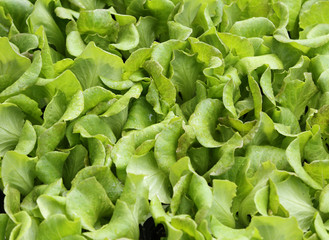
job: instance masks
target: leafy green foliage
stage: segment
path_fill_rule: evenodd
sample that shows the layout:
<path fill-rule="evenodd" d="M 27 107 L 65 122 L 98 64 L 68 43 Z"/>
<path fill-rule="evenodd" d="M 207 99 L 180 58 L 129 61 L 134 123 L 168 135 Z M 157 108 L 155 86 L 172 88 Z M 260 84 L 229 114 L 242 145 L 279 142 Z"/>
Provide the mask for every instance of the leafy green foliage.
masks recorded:
<path fill-rule="evenodd" d="M 329 207 L 329 32 L 329 2 L 325 0 L 69 0 L 0 0 L 0 142 L 1 188 L 4 194 L 4 214 L 0 214 L 0 239 L 21 239 L 36 240 L 137 239 L 141 238 L 140 226 L 151 216 L 157 226 L 163 224 L 166 239 L 228 240 L 235 239 L 255 240 L 259 239 L 328 239 Z"/>

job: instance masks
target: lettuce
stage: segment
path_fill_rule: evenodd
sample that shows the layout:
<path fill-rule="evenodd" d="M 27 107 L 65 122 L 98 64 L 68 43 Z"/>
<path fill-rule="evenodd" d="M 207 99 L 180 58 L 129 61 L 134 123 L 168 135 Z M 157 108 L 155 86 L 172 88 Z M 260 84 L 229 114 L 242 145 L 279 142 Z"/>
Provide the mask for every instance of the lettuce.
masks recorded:
<path fill-rule="evenodd" d="M 59 240 L 116 239 L 196 239 L 200 240 L 257 239 L 329 239 L 329 232 L 329 71 L 329 1 L 322 0 L 78 0 L 0 0 L 0 143 L 1 189 L 4 195 L 3 211 L 0 215 L 0 239 Z"/>

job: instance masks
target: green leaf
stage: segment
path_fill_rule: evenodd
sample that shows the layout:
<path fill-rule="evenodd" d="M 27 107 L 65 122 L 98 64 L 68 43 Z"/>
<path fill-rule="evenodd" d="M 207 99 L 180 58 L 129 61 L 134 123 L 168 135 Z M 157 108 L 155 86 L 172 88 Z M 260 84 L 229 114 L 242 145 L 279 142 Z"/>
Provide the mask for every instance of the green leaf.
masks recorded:
<path fill-rule="evenodd" d="M 121 80 L 122 70 L 124 66 L 123 60 L 119 57 L 115 55 L 105 51 L 98 47 L 92 42 L 87 45 L 87 46 L 78 58 L 75 59 L 74 63 L 71 68 L 72 72 L 74 73 L 81 84 L 83 89 L 86 89 L 95 86 L 99 85 L 100 81 L 97 76 L 105 77 L 116 81 Z"/>
<path fill-rule="evenodd" d="M 272 86 L 272 78 L 271 69 L 268 67 L 262 75 L 262 76 L 260 79 L 260 85 L 265 96 L 270 100 L 273 105 L 276 105 L 275 100 L 274 94 Z"/>
<path fill-rule="evenodd" d="M 70 153 L 67 158 L 63 166 L 63 176 L 62 174 L 64 184 L 69 190 L 71 186 L 71 182 L 78 172 L 84 167 L 88 152 L 87 151 L 82 145 L 77 145 L 72 149 L 71 148 Z"/>
<path fill-rule="evenodd" d="M 312 25 L 323 23 L 329 23 L 329 18 L 328 20 L 327 15 L 324 14 L 327 10 L 329 8 L 329 4 L 325 1 L 318 1 L 320 2 L 316 2 L 309 7 L 309 9 L 304 9 L 306 10 L 302 11 L 300 16 L 299 23 L 300 27 L 304 29 L 309 26 Z M 315 16 L 319 15 L 323 16 L 322 18 L 318 18 Z"/>
<path fill-rule="evenodd" d="M 68 192 L 66 202 L 66 209 L 70 217 L 74 219 L 80 218 L 82 227 L 90 231 L 94 231 L 94 225 L 99 221 L 101 217 L 108 217 L 112 214 L 114 207 L 111 201 L 108 197 L 104 189 L 100 183 L 93 177 L 84 180 L 73 186 L 71 190 Z"/>
<path fill-rule="evenodd" d="M 272 35 L 275 29 L 275 27 L 273 23 L 268 19 L 263 17 L 253 17 L 255 18 L 245 19 L 247 20 L 238 21 L 234 23 L 230 30 L 230 33 L 235 34 L 239 36 L 250 38 L 253 37 L 262 37 L 265 35 Z"/>
<path fill-rule="evenodd" d="M 27 120 L 24 125 L 22 129 L 21 135 L 15 148 L 15 151 L 19 153 L 28 155 L 34 148 L 36 143 L 37 139 L 36 133 L 31 123 Z"/>
<path fill-rule="evenodd" d="M 66 215 L 66 207 L 65 209 L 66 200 L 64 197 L 58 196 L 52 196 L 44 194 L 44 195 L 39 196 L 37 200 L 37 203 L 41 213 L 44 218 L 47 219 L 53 215 L 60 214 Z"/>
<path fill-rule="evenodd" d="M 246 155 L 245 155 L 248 160 L 249 164 L 249 166 L 247 172 L 248 176 L 252 177 L 259 167 L 261 163 L 268 161 L 270 161 L 275 165 L 277 169 L 282 170 L 291 170 L 291 168 L 287 159 L 287 157 L 284 149 L 278 148 L 271 146 L 258 146 L 252 145 L 248 147 L 247 148 Z"/>
<path fill-rule="evenodd" d="M 34 185 L 34 179 L 36 175 L 35 168 L 35 161 L 32 159 L 30 159 L 25 155 L 12 151 L 8 151 L 3 158 L 2 163 L 1 174 L 4 186 L 8 185 L 11 187 L 15 188 L 20 191 L 22 195 L 27 195 L 32 189 Z"/>
<path fill-rule="evenodd" d="M 116 142 L 116 138 L 112 130 L 108 125 L 104 119 L 95 115 L 90 114 L 78 119 L 74 126 L 73 132 L 76 133 L 80 133 L 81 136 L 85 138 L 96 138 L 105 143 L 109 143 L 113 144 Z"/>
<path fill-rule="evenodd" d="M 168 106 L 172 106 L 175 102 L 176 98 L 176 92 L 174 84 L 168 79 L 163 75 L 163 69 L 159 63 L 159 62 L 153 60 L 149 60 L 144 63 L 144 67 L 146 71 L 150 73 L 150 74 L 153 78 L 157 90 L 158 90 L 159 94 L 163 100 Z"/>
<path fill-rule="evenodd" d="M 181 94 L 182 101 L 186 101 L 191 99 L 194 95 L 196 88 L 196 82 L 199 78 L 202 65 L 196 61 L 195 55 L 188 55 L 180 50 L 175 50 L 174 53 L 173 59 L 171 63 L 173 73 L 171 79 L 177 90 L 177 92 Z"/>
<path fill-rule="evenodd" d="M 18 224 L 12 231 L 10 235 L 10 239 L 36 239 L 38 231 L 38 225 L 37 220 L 30 216 L 27 212 L 23 211 L 20 212 L 15 214 L 15 218 L 17 219 Z"/>
<path fill-rule="evenodd" d="M 306 172 L 302 166 L 301 160 L 300 149 L 300 140 L 301 139 L 297 138 L 293 141 L 292 141 L 286 150 L 287 159 L 289 163 L 294 170 L 298 177 L 301 179 L 307 184 L 313 188 L 318 190 L 322 188 L 322 186 L 317 182 Z"/>
<path fill-rule="evenodd" d="M 313 206 L 311 199 L 309 195 L 309 189 L 297 178 L 292 176 L 284 181 L 276 184 L 280 204 L 288 211 L 290 216 L 292 216 L 296 218 L 301 229 L 304 230 L 309 228 L 316 210 Z"/>
<path fill-rule="evenodd" d="M 223 144 L 215 140 L 213 136 L 215 131 L 217 120 L 220 115 L 221 107 L 222 109 L 222 104 L 219 100 L 215 99 L 205 99 L 199 103 L 196 107 L 195 112 L 191 116 L 189 122 L 193 128 L 197 139 L 203 147 L 214 148 L 219 147 Z"/>
<path fill-rule="evenodd" d="M 48 152 L 55 150 L 58 145 L 63 138 L 65 134 L 66 124 L 62 122 L 61 123 L 57 123 L 55 124 L 51 127 L 43 132 L 38 138 L 38 144 L 36 152 L 39 157 L 40 157 Z"/>
<path fill-rule="evenodd" d="M 141 156 L 134 156 L 132 160 L 128 163 L 127 172 L 128 174 L 143 175 L 145 178 L 145 182 L 149 189 L 149 199 L 151 199 L 155 196 L 157 196 L 161 202 L 166 203 L 170 203 L 170 191 L 168 187 L 169 185 L 169 180 L 167 174 L 162 170 L 158 168 L 157 163 L 154 157 L 153 152 L 150 152 L 145 155 Z"/>
<path fill-rule="evenodd" d="M 213 216 L 210 221 L 210 227 L 213 234 L 216 238 L 217 239 L 221 240 L 236 239 L 250 239 L 257 240 L 262 239 L 262 238 L 256 230 L 252 228 L 242 229 L 234 229 L 226 226 L 221 223 L 215 218 Z"/>
<path fill-rule="evenodd" d="M 225 84 L 223 91 L 223 104 L 225 107 L 231 114 L 233 118 L 236 118 L 237 116 L 236 110 L 234 104 L 234 95 L 235 85 L 232 79 Z"/>
<path fill-rule="evenodd" d="M 76 57 L 78 57 L 84 50 L 86 46 L 81 37 L 78 31 L 72 31 L 67 35 L 66 42 L 67 51 L 72 55 Z"/>
<path fill-rule="evenodd" d="M 268 55 L 264 55 L 252 57 L 246 57 L 241 59 L 235 66 L 241 74 L 246 74 L 250 73 L 254 70 L 263 65 L 266 64 L 268 65 L 270 69 L 283 69 L 283 65 L 282 62 L 278 56 L 274 54 L 266 54 Z"/>
<path fill-rule="evenodd" d="M 41 71 L 41 67 L 42 65 L 41 60 L 41 56 L 40 52 L 36 52 L 34 59 L 34 60 L 27 70 L 28 71 L 25 71 L 23 75 L 15 82 L 2 91 L 0 95 L 0 99 L 5 99 L 9 97 L 17 94 L 23 91 L 32 86 L 36 83 L 38 77 Z"/>
<path fill-rule="evenodd" d="M 254 49 L 251 43 L 246 38 L 235 35 L 229 33 L 221 32 L 222 33 L 217 33 L 217 34 L 222 42 L 233 52 L 236 53 L 237 56 L 241 58 L 254 56 Z"/>
<path fill-rule="evenodd" d="M 119 113 L 126 107 L 127 107 L 129 103 L 131 98 L 135 98 L 136 100 L 140 96 L 143 89 L 142 85 L 138 84 L 135 84 L 118 100 L 111 105 L 110 106 L 108 109 L 102 116 L 107 117 L 109 117 Z"/>
<path fill-rule="evenodd" d="M 34 6 L 33 12 L 30 14 L 27 20 L 28 26 L 29 26 L 29 30 L 31 33 L 35 33 L 40 26 L 43 26 L 48 39 L 49 43 L 54 44 L 56 48 L 59 52 L 64 52 L 65 40 L 62 32 L 52 16 L 52 11 L 53 11 L 49 5 L 49 3 L 52 1 L 48 0 L 37 0 Z"/>
<path fill-rule="evenodd" d="M 329 179 L 329 175 L 327 171 L 329 168 L 329 160 L 316 160 L 309 164 L 305 163 L 304 166 L 305 171 L 318 183 L 323 187 L 325 187 L 326 186 Z"/>
<path fill-rule="evenodd" d="M 1 104 L 0 107 L 0 156 L 4 156 L 7 151 L 15 149 L 15 148 L 18 143 L 23 130 L 24 122 L 24 115 L 20 109 L 16 106 L 12 104 Z"/>
<path fill-rule="evenodd" d="M 36 165 L 36 172 L 37 176 L 40 180 L 46 184 L 49 184 L 57 180 L 62 177 L 63 166 L 65 161 L 69 154 L 69 153 L 62 152 L 58 152 L 52 151 L 54 152 L 48 152 L 41 157 L 38 161 Z"/>
<path fill-rule="evenodd" d="M 212 204 L 210 215 L 211 215 L 218 220 L 223 224 L 229 227 L 234 228 L 235 226 L 235 221 L 233 215 L 231 211 L 231 207 L 233 198 L 236 196 L 236 187 L 237 187 L 234 183 L 227 180 L 214 180 L 213 183 L 213 206 Z"/>
<path fill-rule="evenodd" d="M 137 47 L 137 46 L 139 42 L 139 34 L 135 24 L 126 24 L 128 25 L 121 26 L 118 34 L 118 38 L 115 44 L 112 44 L 110 45 L 120 50 L 129 50 L 134 48 Z"/>
<path fill-rule="evenodd" d="M 10 41 L 16 45 L 19 49 L 21 53 L 27 52 L 34 49 L 38 48 L 39 44 L 39 41 L 36 35 L 27 33 L 18 33 L 20 34 L 16 34 L 10 38 Z M 40 67 L 41 69 L 41 66 Z"/>
<path fill-rule="evenodd" d="M 185 40 L 190 36 L 193 30 L 192 29 L 181 24 L 177 22 L 172 21 L 168 21 L 168 27 L 169 35 L 170 39 Z"/>
<path fill-rule="evenodd" d="M 17 222 L 15 217 L 14 215 L 20 211 L 20 202 L 21 198 L 20 195 L 20 191 L 15 188 L 10 186 L 11 185 L 6 185 L 3 191 L 3 192 L 5 195 L 3 205 L 4 205 L 4 209 L 9 218 L 14 222 Z"/>
<path fill-rule="evenodd" d="M 114 202 L 119 198 L 122 192 L 123 188 L 122 184 L 114 175 L 109 167 L 101 166 L 88 166 L 80 171 L 76 174 L 74 180 L 73 178 L 72 185 L 74 186 L 78 185 L 80 182 L 88 178 L 95 177 L 96 179 L 102 186 L 106 192 L 111 201 Z M 68 160 L 70 160 L 70 156 L 69 155 Z"/>
<path fill-rule="evenodd" d="M 37 238 L 39 240 L 45 239 L 54 240 L 61 239 L 64 237 L 76 234 L 81 234 L 81 224 L 79 220 L 69 221 L 64 214 L 56 214 L 51 216 L 42 222 L 39 226 L 39 228 Z"/>
<path fill-rule="evenodd" d="M 103 0 L 73 0 L 69 0 L 69 2 L 80 8 L 90 10 L 102 8 L 106 5 L 105 4 Z"/>
<path fill-rule="evenodd" d="M 319 199 L 319 207 L 320 211 L 324 213 L 328 213 L 329 211 L 328 205 L 326 203 L 328 202 L 329 196 L 329 186 L 327 185 L 321 192 Z"/>
<path fill-rule="evenodd" d="M 145 98 L 141 97 L 134 101 L 129 111 L 127 120 L 124 126 L 125 131 L 126 130 L 131 129 L 136 129 L 138 130 L 143 129 L 153 124 L 155 124 L 156 118 L 156 116 L 151 106 L 146 100 Z"/>
<path fill-rule="evenodd" d="M 314 227 L 317 234 L 320 239 L 325 239 L 329 238 L 329 235 L 320 215 L 318 212 L 316 212 L 314 221 Z"/>
<path fill-rule="evenodd" d="M 158 134 L 155 140 L 154 151 L 154 155 L 159 168 L 165 172 L 169 172 L 170 167 L 176 162 L 176 153 L 177 143 L 178 139 L 183 132 L 182 125 L 182 119 L 177 118 L 179 119 L 173 119 L 163 131 Z"/>
<path fill-rule="evenodd" d="M 83 90 L 84 106 L 84 112 L 85 112 L 91 109 L 96 106 L 100 103 L 104 101 L 107 101 L 115 97 L 115 94 L 110 91 L 103 88 L 99 86 L 94 86 L 96 87 L 87 88 L 84 92 Z"/>
<path fill-rule="evenodd" d="M 298 120 L 304 112 L 305 108 L 312 97 L 318 91 L 314 83 L 310 74 L 305 73 L 305 81 L 295 80 L 291 80 L 285 83 L 282 90 L 276 97 L 277 101 L 284 107 L 289 108 L 295 115 Z"/>
<path fill-rule="evenodd" d="M 126 203 L 124 201 L 118 200 L 115 207 L 110 223 L 105 225 L 101 228 L 95 231 L 85 233 L 86 236 L 90 238 L 98 239 L 111 238 L 116 239 L 125 237 L 126 238 L 135 239 L 139 239 L 139 231 L 137 219 L 133 215 L 133 214 Z"/>
<path fill-rule="evenodd" d="M 82 90 L 81 85 L 78 80 L 76 76 L 69 70 L 67 70 L 55 78 L 54 79 L 38 80 L 37 85 L 42 86 L 43 86 L 49 95 L 46 96 L 50 98 L 54 96 L 58 90 L 61 90 L 65 95 L 67 99 L 71 99 L 72 97 L 77 91 Z"/>
<path fill-rule="evenodd" d="M 77 21 L 77 27 L 80 34 L 87 34 L 96 33 L 100 35 L 105 35 L 109 34 L 110 35 L 114 34 L 118 32 L 118 28 L 117 24 L 113 19 L 109 10 L 97 9 L 95 10 L 81 11 L 79 15 L 79 17 Z"/>
<path fill-rule="evenodd" d="M 1 39 L 0 37 L 0 48 L 2 49 L 6 49 L 5 51 L 1 51 L 0 58 L 1 59 L 0 64 L 0 91 L 2 91 L 11 85 L 22 76 L 25 71 L 30 67 L 31 63 L 29 59 L 17 53 L 6 37 L 2 37 Z"/>
<path fill-rule="evenodd" d="M 264 240 L 277 239 L 282 239 L 286 240 L 291 239 L 303 239 L 303 232 L 298 226 L 297 222 L 295 218 L 284 218 L 276 216 L 269 216 L 271 217 L 263 216 L 255 216 L 257 217 L 253 217 L 251 222 L 248 228 L 252 228 L 254 227 L 257 229 Z"/>
<path fill-rule="evenodd" d="M 15 25 L 21 33 L 22 32 L 26 32 L 27 30 L 26 19 L 33 9 L 33 5 L 30 1 L 26 0 L 20 1 L 22 0 L 13 0 L 15 1 L 7 0 L 3 0 L 0 2 L 0 6 L 2 6 L 11 17 Z"/>

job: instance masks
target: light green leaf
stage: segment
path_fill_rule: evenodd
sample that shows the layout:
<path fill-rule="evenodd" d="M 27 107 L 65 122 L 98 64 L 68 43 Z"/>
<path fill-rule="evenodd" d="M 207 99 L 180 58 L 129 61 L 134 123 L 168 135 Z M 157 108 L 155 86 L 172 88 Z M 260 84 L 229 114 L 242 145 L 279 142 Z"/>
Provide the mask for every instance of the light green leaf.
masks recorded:
<path fill-rule="evenodd" d="M 149 199 L 151 199 L 155 196 L 157 196 L 161 202 L 166 203 L 170 203 L 170 193 L 168 188 L 169 180 L 167 174 L 157 167 L 157 163 L 154 157 L 153 152 L 150 152 L 145 155 L 141 156 L 134 156 L 129 163 L 127 169 L 127 173 L 138 175 L 143 175 L 145 178 L 145 182 L 149 189 Z"/>
<path fill-rule="evenodd" d="M 11 85 L 22 76 L 25 71 L 30 67 L 31 63 L 29 59 L 17 53 L 6 37 L 1 37 L 0 40 L 0 47 L 1 49 L 5 49 L 5 51 L 1 51 L 0 56 L 0 91 L 2 91 Z"/>
<path fill-rule="evenodd" d="M 73 186 L 71 190 L 68 192 L 66 202 L 66 209 L 70 217 L 74 219 L 79 218 L 81 219 L 81 224 L 84 229 L 91 231 L 95 230 L 94 225 L 99 221 L 101 217 L 108 217 L 112 214 L 114 207 L 111 201 L 108 197 L 104 189 L 101 184 L 97 181 L 95 177 L 91 177 L 84 180 Z"/>
<path fill-rule="evenodd" d="M 174 84 L 167 78 L 163 75 L 163 69 L 160 64 L 159 62 L 153 60 L 149 60 L 144 63 L 144 67 L 146 71 L 150 73 L 150 74 L 153 78 L 157 90 L 158 90 L 159 94 L 165 103 L 169 106 L 170 106 L 174 105 L 176 98 L 176 92 Z"/>
<path fill-rule="evenodd" d="M 325 227 L 320 214 L 317 212 L 315 213 L 314 226 L 315 230 L 318 236 L 321 240 L 324 240 L 329 238 L 329 235 L 326 228 Z"/>
<path fill-rule="evenodd" d="M 43 132 L 38 138 L 38 144 L 36 152 L 38 157 L 40 157 L 48 152 L 55 150 L 58 145 L 63 138 L 65 134 L 66 124 L 62 122 L 55 124 L 51 127 Z"/>
<path fill-rule="evenodd" d="M 202 65 L 196 61 L 196 55 L 188 55 L 182 51 L 175 50 L 173 59 L 171 62 L 173 73 L 171 79 L 177 90 L 177 92 L 181 94 L 180 96 L 184 102 L 191 99 L 194 95 L 196 90 L 196 81 L 200 78 L 201 68 L 202 70 Z"/>
<path fill-rule="evenodd" d="M 132 97 L 133 98 L 137 99 L 141 95 L 143 88 L 141 84 L 135 84 L 118 100 L 112 104 L 104 114 L 101 115 L 104 117 L 109 117 L 119 113 L 126 107 L 127 107 Z"/>
<path fill-rule="evenodd" d="M 295 218 L 284 218 L 276 216 L 257 216 L 252 218 L 252 220 L 248 228 L 252 229 L 254 226 L 258 230 L 260 235 L 262 236 L 264 240 L 279 239 L 287 240 L 291 239 L 302 240 L 303 238 L 303 232 L 298 226 L 297 222 Z"/>
<path fill-rule="evenodd" d="M 82 181 L 88 178 L 95 177 L 96 179 L 103 187 L 111 201 L 114 202 L 119 198 L 122 192 L 123 188 L 122 184 L 114 175 L 109 167 L 101 166 L 90 166 L 83 169 L 76 174 L 74 180 L 72 181 L 72 185 L 75 186 L 77 185 Z"/>
<path fill-rule="evenodd" d="M 24 115 L 20 109 L 16 106 L 12 104 L 1 104 L 0 107 L 0 156 L 4 156 L 7 151 L 15 149 L 16 145 L 18 144 L 20 136 L 21 136 L 24 124 Z"/>
<path fill-rule="evenodd" d="M 271 69 L 268 67 L 262 75 L 262 76 L 260 79 L 260 85 L 265 96 L 270 100 L 273 105 L 276 105 L 274 94 L 272 86 L 272 78 Z"/>
<path fill-rule="evenodd" d="M 33 12 L 30 15 L 27 20 L 27 23 L 29 27 L 29 31 L 34 34 L 40 26 L 43 26 L 48 39 L 49 43 L 54 44 L 59 52 L 64 52 L 65 40 L 62 32 L 52 16 L 52 10 L 50 6 L 49 7 L 50 0 L 37 0 L 34 6 Z"/>
<path fill-rule="evenodd" d="M 296 218 L 300 227 L 304 231 L 310 227 L 312 220 L 316 210 L 313 206 L 309 193 L 309 189 L 297 178 L 292 176 L 284 181 L 276 184 L 280 204 L 288 211 L 289 215 Z"/>
<path fill-rule="evenodd" d="M 86 162 L 88 152 L 87 151 L 82 145 L 76 145 L 72 150 L 71 148 L 70 153 L 65 162 L 63 166 L 63 176 L 62 174 L 64 185 L 68 188 L 66 189 L 70 189 L 71 185 L 71 182 L 76 175 L 85 165 L 85 160 Z"/>
<path fill-rule="evenodd" d="M 235 86 L 233 81 L 231 78 L 225 85 L 223 91 L 223 103 L 225 107 L 231 114 L 233 118 L 236 118 L 237 116 L 236 110 L 234 104 L 234 90 Z"/>
<path fill-rule="evenodd" d="M 298 177 L 304 181 L 304 182 L 310 186 L 315 189 L 322 189 L 322 186 L 317 182 L 306 172 L 302 166 L 301 160 L 300 149 L 300 140 L 301 139 L 297 138 L 293 141 L 292 141 L 286 150 L 286 153 L 287 159 L 289 163 L 294 170 Z"/>
<path fill-rule="evenodd" d="M 254 49 L 251 43 L 246 38 L 235 35 L 229 33 L 221 32 L 222 33 L 217 33 L 221 41 L 234 53 L 239 57 L 241 58 L 254 56 Z"/>
<path fill-rule="evenodd" d="M 95 231 L 85 233 L 86 236 L 90 238 L 99 239 L 110 238 L 114 239 L 123 238 L 138 239 L 139 235 L 139 231 L 137 219 L 133 215 L 133 214 L 126 203 L 124 201 L 118 200 L 115 207 L 110 223 L 105 225 L 101 228 Z"/>
<path fill-rule="evenodd" d="M 231 28 L 229 33 L 235 34 L 239 36 L 250 38 L 253 37 L 262 37 L 265 35 L 272 35 L 275 29 L 275 27 L 273 23 L 268 19 L 263 17 L 253 17 L 255 18 L 251 18 L 244 20 L 235 22 Z"/>
<path fill-rule="evenodd" d="M 102 142 L 102 141 L 96 138 L 88 138 L 87 140 L 88 144 L 89 154 L 89 163 L 94 166 L 96 165 L 103 166 L 105 165 L 106 157 L 106 151 L 105 147 Z"/>
<path fill-rule="evenodd" d="M 127 120 L 124 126 L 125 131 L 126 130 L 135 129 L 140 130 L 145 128 L 153 124 L 155 124 L 156 118 L 156 116 L 151 106 L 146 100 L 145 98 L 141 97 L 134 101 L 129 111 Z"/>
<path fill-rule="evenodd" d="M 304 168 L 307 173 L 318 183 L 323 187 L 326 186 L 329 179 L 329 173 L 328 175 L 329 165 L 329 160 L 315 160 L 317 161 L 312 161 L 310 164 L 306 163 L 304 164 Z"/>
<path fill-rule="evenodd" d="M 92 10 L 95 9 L 100 9 L 104 7 L 105 5 L 104 1 L 102 0 L 69 0 L 69 2 L 82 9 Z"/>
<path fill-rule="evenodd" d="M 77 234 L 81 234 L 81 224 L 79 220 L 69 221 L 64 214 L 56 214 L 51 216 L 42 222 L 39 226 L 38 234 L 37 236 L 37 240 L 41 240 L 46 239 L 53 240 L 62 239 L 63 237 L 72 235 Z"/>
<path fill-rule="evenodd" d="M 248 75 L 248 82 L 249 86 L 252 96 L 254 104 L 254 110 L 255 118 L 258 119 L 260 118 L 260 114 L 262 110 L 262 98 L 261 91 L 258 84 L 254 78 L 253 79 L 252 75 Z"/>
<path fill-rule="evenodd" d="M 91 109 L 101 102 L 110 100 L 111 99 L 115 97 L 115 94 L 110 91 L 103 88 L 99 86 L 94 86 L 96 87 L 90 87 L 83 91 L 84 105 L 84 112 L 85 112 Z"/>
<path fill-rule="evenodd" d="M 185 40 L 190 36 L 193 30 L 192 29 L 181 24 L 177 22 L 172 21 L 168 21 L 169 35 L 170 39 Z"/>
<path fill-rule="evenodd" d="M 80 11 L 79 17 L 77 21 L 77 27 L 80 34 L 89 34 L 96 33 L 100 35 L 110 35 L 111 38 L 113 34 L 117 35 L 118 33 L 118 23 L 116 23 L 113 19 L 109 10 L 101 9 L 97 9 L 93 10 L 84 10 Z"/>
<path fill-rule="evenodd" d="M 15 151 L 19 153 L 28 155 L 34 148 L 36 143 L 37 138 L 36 133 L 31 123 L 27 120 L 24 125 L 22 129 L 21 135 L 15 148 Z"/>
<path fill-rule="evenodd" d="M 2 163 L 1 174 L 4 186 L 8 185 L 11 187 L 15 188 L 20 191 L 22 195 L 27 195 L 32 189 L 34 185 L 34 179 L 36 175 L 35 170 L 35 161 L 29 158 L 25 155 L 12 151 L 8 151 L 4 157 Z"/>
<path fill-rule="evenodd" d="M 138 45 L 139 41 L 139 34 L 135 25 L 133 24 L 128 24 L 130 25 L 121 26 L 118 34 L 118 38 L 115 44 L 111 44 L 111 45 L 120 50 L 129 50 L 134 48 Z"/>
<path fill-rule="evenodd" d="M 15 239 L 19 240 L 30 239 L 36 239 L 38 231 L 38 224 L 36 219 L 30 216 L 27 212 L 23 211 L 20 212 L 15 214 L 15 218 L 17 219 L 18 224 L 12 231 L 9 239 Z"/>
<path fill-rule="evenodd" d="M 66 210 L 65 203 L 66 205 L 66 200 L 64 197 L 58 196 L 42 195 L 38 197 L 37 202 L 39 208 L 42 215 L 45 219 L 47 219 L 53 215 L 60 214 L 66 215 Z"/>
<path fill-rule="evenodd" d="M 213 183 L 213 203 L 211 208 L 210 215 L 211 215 L 223 224 L 229 227 L 234 228 L 235 226 L 235 221 L 233 215 L 231 211 L 231 207 L 233 198 L 236 196 L 236 187 L 237 187 L 234 183 L 227 180 L 214 180 Z"/>
<path fill-rule="evenodd" d="M 38 48 L 39 44 L 39 41 L 36 35 L 27 33 L 18 33 L 20 34 L 16 34 L 10 38 L 10 41 L 16 45 L 19 49 L 21 53 L 27 52 L 34 49 Z"/>
<path fill-rule="evenodd" d="M 327 15 L 325 13 L 329 8 L 329 3 L 325 1 L 318 1 L 320 2 L 316 2 L 309 7 L 310 8 L 306 10 L 301 12 L 301 14 L 299 20 L 300 27 L 304 29 L 308 26 L 323 23 L 329 23 L 329 19 Z M 316 16 L 320 16 L 320 15 L 324 17 L 319 18 Z"/>
<path fill-rule="evenodd" d="M 40 52 L 36 52 L 33 62 L 20 78 L 15 82 L 2 91 L 0 95 L 0 99 L 4 99 L 17 94 L 23 91 L 32 86 L 36 83 L 38 77 L 41 71 L 41 67 L 42 65 L 41 60 L 41 56 Z"/>
<path fill-rule="evenodd" d="M 169 172 L 170 167 L 176 162 L 176 151 L 178 139 L 183 132 L 182 125 L 182 119 L 178 118 L 177 119 L 173 119 L 163 131 L 158 134 L 155 140 L 154 150 L 154 154 L 157 164 L 161 170 L 165 172 Z"/>
<path fill-rule="evenodd" d="M 80 133 L 82 137 L 87 138 L 96 138 L 105 143 L 109 143 L 113 144 L 116 142 L 116 138 L 111 128 L 110 127 L 103 118 L 90 114 L 78 119 L 74 126 L 73 132 L 76 133 Z"/>
<path fill-rule="evenodd" d="M 328 205 L 327 203 L 329 200 L 329 185 L 327 185 L 321 192 L 319 199 L 319 207 L 320 211 L 324 213 L 328 213 L 329 211 Z"/>
<path fill-rule="evenodd" d="M 241 59 L 235 66 L 241 74 L 246 74 L 250 73 L 254 70 L 263 65 L 266 64 L 268 65 L 270 69 L 283 69 L 283 64 L 279 57 L 277 55 L 273 54 L 269 54 L 265 55 L 252 57 L 246 57 Z"/>
<path fill-rule="evenodd" d="M 219 147 L 223 144 L 215 140 L 213 136 L 216 128 L 217 120 L 220 114 L 222 108 L 222 104 L 219 100 L 215 99 L 205 99 L 199 103 L 196 107 L 195 112 L 191 116 L 189 122 L 193 128 L 197 139 L 203 147 L 214 148 Z"/>
<path fill-rule="evenodd" d="M 62 152 L 58 152 L 52 151 L 54 152 L 48 152 L 43 155 L 38 161 L 36 165 L 36 172 L 37 176 L 40 180 L 46 184 L 49 184 L 57 180 L 62 177 L 63 166 L 65 161 L 69 154 L 69 153 Z"/>
<path fill-rule="evenodd" d="M 20 191 L 15 188 L 10 186 L 11 185 L 6 185 L 3 191 L 3 192 L 5 195 L 3 203 L 4 209 L 9 218 L 14 222 L 18 222 L 17 221 L 14 215 L 20 211 L 21 210 L 20 205 L 21 199 L 20 195 Z"/>
<path fill-rule="evenodd" d="M 67 35 L 66 42 L 67 52 L 73 56 L 78 57 L 84 50 L 86 46 L 81 37 L 78 31 L 72 31 Z"/>
<path fill-rule="evenodd" d="M 218 221 L 216 218 L 212 217 L 210 221 L 210 227 L 213 234 L 216 238 L 216 239 L 221 240 L 237 239 L 246 240 L 248 239 L 259 240 L 263 238 L 259 235 L 258 231 L 252 228 L 242 229 L 234 229 L 226 226 Z"/>
<path fill-rule="evenodd" d="M 74 63 L 71 68 L 72 71 L 76 76 L 84 89 L 99 85 L 99 81 L 98 76 L 102 76 L 116 81 L 121 80 L 121 77 L 124 65 L 123 60 L 119 57 L 115 55 L 105 51 L 98 47 L 92 42 L 90 42 L 78 58 L 76 58 Z"/>

